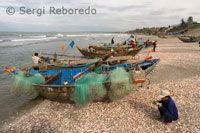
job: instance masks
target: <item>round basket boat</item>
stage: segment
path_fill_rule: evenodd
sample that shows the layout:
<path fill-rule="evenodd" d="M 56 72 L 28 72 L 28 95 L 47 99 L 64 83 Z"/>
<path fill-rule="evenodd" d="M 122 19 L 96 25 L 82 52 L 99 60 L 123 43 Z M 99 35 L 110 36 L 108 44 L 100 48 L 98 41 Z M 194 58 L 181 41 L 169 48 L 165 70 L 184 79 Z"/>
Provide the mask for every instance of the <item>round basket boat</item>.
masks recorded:
<path fill-rule="evenodd" d="M 49 85 L 37 84 L 33 84 L 38 91 L 40 96 L 47 99 L 55 101 L 72 102 L 70 99 L 72 93 L 73 93 L 75 86 L 76 85 Z M 111 83 L 109 82 L 104 82 L 104 84 L 103 84 L 106 90 L 108 91 L 110 87 Z M 99 100 L 101 101 L 105 101 L 103 100 L 107 99 L 107 93 L 106 96 L 101 99 Z"/>

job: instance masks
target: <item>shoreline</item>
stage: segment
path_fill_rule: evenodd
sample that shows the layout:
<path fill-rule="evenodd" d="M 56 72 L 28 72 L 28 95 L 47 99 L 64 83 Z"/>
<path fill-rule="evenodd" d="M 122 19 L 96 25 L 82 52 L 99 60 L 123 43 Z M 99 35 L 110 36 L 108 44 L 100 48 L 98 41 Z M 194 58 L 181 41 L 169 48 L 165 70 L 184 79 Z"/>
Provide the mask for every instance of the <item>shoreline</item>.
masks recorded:
<path fill-rule="evenodd" d="M 182 131 L 196 132 L 200 131 L 200 126 L 197 125 L 200 121 L 198 117 L 200 113 L 200 106 L 197 104 L 200 103 L 200 88 L 198 87 L 200 82 L 200 70 L 199 66 L 200 62 L 200 57 L 199 55 L 200 49 L 197 44 L 193 43 L 189 44 L 180 42 L 177 38 L 169 39 L 161 39 L 153 36 L 148 37 L 158 40 L 158 46 L 155 53 L 149 54 L 155 58 L 161 58 L 160 62 L 148 77 L 151 81 L 150 89 L 142 88 L 138 88 L 129 95 L 120 100 L 109 103 L 103 103 L 101 102 L 88 104 L 85 108 L 77 109 L 72 105 L 65 103 L 59 103 L 46 100 L 43 101 L 29 110 L 25 115 L 17 116 L 8 123 L 4 123 L 2 132 L 23 131 L 27 132 L 34 131 L 49 132 L 53 131 L 64 132 L 86 132 L 84 131 L 99 132 L 129 132 L 133 131 L 140 132 L 160 132 L 169 131 L 184 132 Z M 167 127 L 160 122 L 153 119 L 159 116 L 158 111 L 151 103 L 154 100 L 161 89 L 168 89 L 171 93 L 174 100 L 177 105 L 179 111 L 180 117 L 178 121 Z"/>

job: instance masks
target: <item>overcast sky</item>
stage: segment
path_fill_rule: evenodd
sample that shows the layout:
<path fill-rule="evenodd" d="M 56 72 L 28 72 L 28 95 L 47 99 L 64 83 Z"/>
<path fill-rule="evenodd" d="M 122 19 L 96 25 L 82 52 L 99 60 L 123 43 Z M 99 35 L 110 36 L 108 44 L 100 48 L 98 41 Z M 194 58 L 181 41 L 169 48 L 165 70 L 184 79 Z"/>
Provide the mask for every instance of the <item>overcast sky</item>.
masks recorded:
<path fill-rule="evenodd" d="M 189 16 L 193 16 L 195 21 L 200 22 L 200 11 L 199 7 L 200 3 L 200 0 L 0 0 L 0 31 L 17 31 L 50 32 L 54 31 L 61 32 L 98 31 L 104 31 L 108 32 L 113 31 L 124 31 L 131 30 L 137 28 L 147 27 L 154 26 L 166 26 L 170 25 L 179 24 L 182 17 L 186 20 Z M 66 9 L 87 8 L 90 6 L 90 8 L 95 8 L 97 12 L 95 15 L 49 15 L 49 7 L 53 6 L 56 8 L 60 8 L 65 7 Z M 46 13 L 39 17 L 36 13 L 31 15 L 19 15 L 19 8 L 23 6 L 27 8 L 25 9 L 44 8 Z M 16 11 L 14 15 L 6 15 L 6 9 L 11 6 L 14 7 Z"/>

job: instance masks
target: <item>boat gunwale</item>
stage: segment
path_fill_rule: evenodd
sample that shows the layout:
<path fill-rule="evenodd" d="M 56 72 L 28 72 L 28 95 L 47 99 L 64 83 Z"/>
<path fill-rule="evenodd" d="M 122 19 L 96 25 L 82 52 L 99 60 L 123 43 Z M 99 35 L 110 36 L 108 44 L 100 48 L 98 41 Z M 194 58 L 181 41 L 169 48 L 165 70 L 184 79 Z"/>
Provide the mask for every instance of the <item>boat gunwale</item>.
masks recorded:
<path fill-rule="evenodd" d="M 36 87 L 45 87 L 60 88 L 65 88 L 63 87 L 67 88 L 71 88 L 75 87 L 75 84 L 65 85 L 56 85 L 42 84 L 33 84 L 35 83 L 31 84 Z M 150 63 L 152 63 L 152 66 L 149 67 L 153 67 L 152 70 L 160 61 L 160 59 L 159 58 L 152 60 L 145 60 L 148 61 L 148 65 Z M 134 63 L 130 63 L 126 65 L 133 65 L 133 64 L 135 65 L 130 68 L 133 68 L 138 65 L 142 63 L 143 62 L 145 61 L 141 61 L 137 63 L 136 62 Z M 140 66 L 146 66 L 144 64 Z M 105 83 L 108 83 L 106 80 Z M 132 70 L 134 69 L 130 69 L 128 70 Z M 155 60 L 155 62 L 153 61 Z"/>

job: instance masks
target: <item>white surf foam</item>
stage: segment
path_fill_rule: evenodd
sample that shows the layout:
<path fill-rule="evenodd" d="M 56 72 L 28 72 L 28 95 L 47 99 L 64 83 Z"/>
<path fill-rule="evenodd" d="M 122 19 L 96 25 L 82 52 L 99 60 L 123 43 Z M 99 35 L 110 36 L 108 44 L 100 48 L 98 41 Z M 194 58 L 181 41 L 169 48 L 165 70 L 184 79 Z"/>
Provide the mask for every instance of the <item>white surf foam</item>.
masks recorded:
<path fill-rule="evenodd" d="M 48 36 L 44 35 L 39 36 L 35 35 L 37 36 L 31 36 L 29 37 L 38 38 L 46 38 Z"/>
<path fill-rule="evenodd" d="M 22 46 L 26 44 L 14 44 L 11 46 L 15 47 L 18 46 Z"/>
<path fill-rule="evenodd" d="M 60 34 L 55 35 L 55 37 L 64 37 L 64 35 L 59 33 Z"/>
<path fill-rule="evenodd" d="M 80 35 L 82 34 L 78 35 L 79 34 L 75 35 L 77 34 L 72 34 L 70 35 L 66 35 L 66 37 L 77 37 L 88 36 L 86 35 Z"/>
<path fill-rule="evenodd" d="M 89 34 L 69 34 L 65 36 L 70 37 L 94 37 L 107 36 L 113 36 L 113 34 L 107 33 L 91 33 Z"/>
<path fill-rule="evenodd" d="M 48 37 L 44 38 L 34 38 L 24 39 L 20 39 L 10 40 L 13 42 L 18 42 L 31 41 L 35 41 L 46 40 L 57 39 L 57 37 Z"/>

